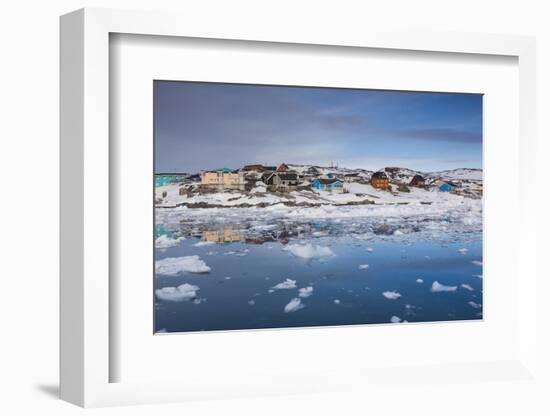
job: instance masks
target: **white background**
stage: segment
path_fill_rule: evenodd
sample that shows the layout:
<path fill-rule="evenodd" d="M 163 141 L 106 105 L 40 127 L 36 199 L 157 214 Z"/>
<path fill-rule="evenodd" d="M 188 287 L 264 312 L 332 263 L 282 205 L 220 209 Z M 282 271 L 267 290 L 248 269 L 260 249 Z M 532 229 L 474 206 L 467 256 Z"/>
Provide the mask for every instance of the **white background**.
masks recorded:
<path fill-rule="evenodd" d="M 320 48 L 266 44 L 260 49 L 257 44 L 217 41 L 173 40 L 168 47 L 162 38 L 120 35 L 112 39 L 111 89 L 112 93 L 111 114 L 116 122 L 111 135 L 113 165 L 111 187 L 114 219 L 112 229 L 116 235 L 110 246 L 112 255 L 121 260 L 111 276 L 117 289 L 118 323 L 113 332 L 116 336 L 116 371 L 111 371 L 111 379 L 120 382 L 180 380 L 193 376 L 213 380 L 228 375 L 233 381 L 254 379 L 256 387 L 273 374 L 316 374 L 339 369 L 352 370 L 439 363 L 443 362 L 466 363 L 516 359 L 519 347 L 517 298 L 518 276 L 513 265 L 518 264 L 516 224 L 506 224 L 509 218 L 518 218 L 518 176 L 517 132 L 518 80 L 517 59 L 500 57 L 445 56 L 437 58 L 434 54 L 371 50 Z M 153 210 L 149 177 L 153 169 L 153 143 L 152 84 L 154 79 L 243 82 L 251 83 L 483 93 L 484 165 L 484 233 L 483 273 L 484 293 L 484 322 L 435 323 L 397 328 L 391 325 L 355 326 L 301 330 L 287 329 L 264 331 L 220 331 L 208 334 L 194 333 L 177 336 L 151 336 L 153 320 L 151 295 L 153 291 Z"/>
<path fill-rule="evenodd" d="M 390 2 L 348 1 L 228 1 L 224 2 L 146 1 L 22 1 L 3 2 L 0 17 L 2 63 L 0 67 L 1 140 L 0 165 L 3 188 L 0 217 L 2 222 L 1 256 L 3 292 L 1 303 L 2 339 L 0 346 L 0 411 L 4 414 L 74 414 L 83 410 L 54 399 L 57 392 L 58 282 L 58 16 L 77 8 L 91 6 L 148 9 L 172 9 L 195 14 L 207 24 L 211 13 L 225 16 L 237 24 L 240 18 L 269 18 L 287 25 L 319 25 L 335 31 L 341 25 L 365 25 L 386 23 L 390 26 L 419 27 L 449 30 L 538 35 L 538 63 L 539 165 L 548 164 L 548 149 L 550 102 L 550 27 L 544 1 L 459 1 L 395 0 Z M 484 387 L 459 384 L 450 389 L 435 385 L 431 394 L 420 397 L 414 388 L 395 396 L 392 386 L 388 385 L 386 394 L 376 397 L 353 395 L 343 392 L 327 395 L 266 398 L 111 409 L 92 410 L 100 414 L 149 414 L 156 411 L 171 414 L 292 414 L 425 414 L 430 410 L 448 415 L 481 414 L 549 414 L 549 403 L 540 391 L 502 383 Z M 548 221 L 542 217 L 539 232 L 539 251 L 544 255 Z M 546 353 L 539 357 L 548 375 L 548 334 L 542 334 Z M 538 319 L 549 322 L 549 306 L 540 302 Z M 541 213 L 547 178 L 539 181 Z M 541 260 L 539 273 L 549 276 L 548 267 Z M 549 293 L 549 283 L 543 281 L 538 293 Z"/>

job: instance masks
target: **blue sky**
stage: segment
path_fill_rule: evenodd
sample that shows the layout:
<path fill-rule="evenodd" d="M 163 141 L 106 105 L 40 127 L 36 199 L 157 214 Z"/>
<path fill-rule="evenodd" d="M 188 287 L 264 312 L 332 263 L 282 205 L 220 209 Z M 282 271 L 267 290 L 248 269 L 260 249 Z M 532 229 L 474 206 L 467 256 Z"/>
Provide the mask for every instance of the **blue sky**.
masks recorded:
<path fill-rule="evenodd" d="M 424 171 L 431 171 L 463 167 L 482 168 L 482 95 L 320 88 L 289 87 L 231 84 L 154 81 L 155 151 L 155 172 L 192 172 L 223 167 L 238 168 L 245 164 L 259 163 L 278 166 L 281 162 L 307 164 L 328 165 L 332 162 L 344 167 L 378 170 L 386 166 L 398 166 Z"/>

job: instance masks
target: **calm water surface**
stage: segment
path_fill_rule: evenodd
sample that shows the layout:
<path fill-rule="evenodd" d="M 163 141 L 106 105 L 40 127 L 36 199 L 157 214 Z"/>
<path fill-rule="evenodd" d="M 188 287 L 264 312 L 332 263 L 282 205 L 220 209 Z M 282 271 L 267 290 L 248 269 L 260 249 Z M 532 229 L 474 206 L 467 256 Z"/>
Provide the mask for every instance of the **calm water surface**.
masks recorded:
<path fill-rule="evenodd" d="M 482 240 L 480 232 L 459 233 L 455 231 L 415 232 L 403 235 L 382 235 L 363 233 L 359 236 L 352 233 L 319 233 L 314 230 L 305 235 L 272 241 L 261 239 L 245 239 L 241 230 L 229 228 L 219 228 L 208 230 L 187 230 L 180 224 L 171 230 L 165 229 L 162 223 L 157 225 L 157 235 L 179 236 L 186 230 L 185 238 L 173 247 L 154 250 L 156 261 L 171 257 L 197 256 L 211 268 L 209 273 L 182 273 L 167 276 L 157 273 L 155 277 L 155 288 L 176 287 L 185 283 L 198 286 L 195 297 L 180 301 L 162 300 L 157 296 L 155 302 L 155 323 L 157 332 L 173 332 L 363 324 L 386 323 L 399 320 L 411 322 L 473 320 L 482 318 Z M 299 257 L 285 247 L 295 244 L 329 247 L 333 254 L 311 259 Z M 294 288 L 276 290 L 272 288 L 286 279 L 296 280 Z M 313 287 L 310 297 L 299 298 L 298 288 Z M 294 299 L 300 299 L 297 310 L 285 311 L 285 306 Z M 432 284 L 436 282 L 449 287 L 449 291 L 432 291 Z M 396 299 L 388 299 L 382 293 L 395 291 L 402 296 Z"/>

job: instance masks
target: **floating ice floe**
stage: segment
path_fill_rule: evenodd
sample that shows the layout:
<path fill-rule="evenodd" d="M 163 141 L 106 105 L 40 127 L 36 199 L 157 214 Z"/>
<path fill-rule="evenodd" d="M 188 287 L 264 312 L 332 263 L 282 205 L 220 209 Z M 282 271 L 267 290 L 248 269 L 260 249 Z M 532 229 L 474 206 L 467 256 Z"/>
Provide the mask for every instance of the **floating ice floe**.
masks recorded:
<path fill-rule="evenodd" d="M 417 280 L 416 278 L 416 282 L 420 284 L 424 282 L 424 281 L 422 278 L 418 278 Z"/>
<path fill-rule="evenodd" d="M 240 257 L 245 256 L 249 253 L 249 249 L 242 249 L 244 250 L 233 251 L 229 251 L 222 254 L 225 255 L 233 255 L 238 256 Z"/>
<path fill-rule="evenodd" d="M 467 303 L 472 307 L 476 309 L 480 309 L 482 306 L 481 304 L 471 301 Z"/>
<path fill-rule="evenodd" d="M 287 278 L 285 281 L 274 286 L 273 286 L 271 290 L 278 290 L 291 289 L 296 288 L 296 280 L 292 280 Z"/>
<path fill-rule="evenodd" d="M 399 299 L 402 295 L 398 292 L 394 290 L 395 291 L 386 291 L 381 294 L 387 299 L 392 300 L 394 300 Z"/>
<path fill-rule="evenodd" d="M 467 254 L 469 250 L 466 248 L 460 248 L 462 249 L 458 249 L 458 251 L 460 254 L 465 255 Z"/>
<path fill-rule="evenodd" d="M 194 300 L 193 298 L 193 303 L 197 305 L 203 303 L 204 301 L 205 303 L 207 299 L 205 298 L 195 298 Z"/>
<path fill-rule="evenodd" d="M 212 241 L 200 241 L 192 245 L 195 247 L 200 247 L 213 245 L 216 243 Z"/>
<path fill-rule="evenodd" d="M 249 300 L 248 303 L 250 306 L 254 306 L 255 304 L 255 300 Z"/>
<path fill-rule="evenodd" d="M 360 266 L 359 264 L 359 269 L 364 270 L 368 269 L 369 267 L 369 265 L 367 264 L 361 264 Z"/>
<path fill-rule="evenodd" d="M 176 246 L 182 241 L 185 240 L 185 237 L 172 238 L 165 235 L 162 235 L 155 239 L 155 248 L 160 249 L 164 249 Z"/>
<path fill-rule="evenodd" d="M 483 265 L 482 261 L 475 260 L 471 262 L 473 263 L 472 264 L 476 265 L 477 266 L 481 266 Z"/>
<path fill-rule="evenodd" d="M 301 298 L 306 298 L 312 295 L 313 291 L 313 287 L 312 286 L 308 286 L 308 287 L 301 288 L 298 290 L 299 294 L 298 296 Z"/>
<path fill-rule="evenodd" d="M 390 320 L 391 323 L 399 323 L 403 320 L 397 316 L 392 316 Z"/>
<path fill-rule="evenodd" d="M 339 299 L 334 299 L 333 303 L 334 301 L 334 304 L 340 304 L 341 303 Z"/>
<path fill-rule="evenodd" d="M 480 274 L 474 274 L 471 276 L 476 277 L 480 279 L 481 279 L 484 277 Z"/>
<path fill-rule="evenodd" d="M 398 236 L 400 236 L 404 234 L 403 232 L 399 230 L 395 230 L 393 233 L 393 235 Z"/>
<path fill-rule="evenodd" d="M 369 247 L 365 250 L 367 250 L 367 252 L 371 253 L 375 250 L 371 247 Z"/>
<path fill-rule="evenodd" d="M 460 287 L 465 289 L 469 291 L 474 291 L 474 289 L 471 285 L 467 284 L 461 284 Z"/>
<path fill-rule="evenodd" d="M 298 298 L 293 298 L 284 308 L 284 312 L 286 313 L 298 311 L 306 306 L 302 304 L 300 299 Z"/>
<path fill-rule="evenodd" d="M 155 290 L 155 294 L 160 300 L 169 301 L 188 301 L 192 299 L 196 298 L 196 293 L 200 287 L 186 283 L 185 283 L 177 287 L 166 287 L 159 289 Z"/>
<path fill-rule="evenodd" d="M 314 245 L 310 243 L 304 245 L 298 244 L 290 244 L 286 246 L 283 250 L 291 252 L 294 256 L 307 259 L 311 259 L 327 257 L 334 255 L 333 251 L 328 247 L 318 245 Z"/>
<path fill-rule="evenodd" d="M 157 274 L 163 275 L 174 276 L 182 272 L 197 273 L 207 273 L 211 271 L 211 269 L 197 254 L 192 256 L 174 257 L 165 258 L 155 262 L 155 270 Z"/>
<path fill-rule="evenodd" d="M 457 290 L 457 286 L 449 286 L 442 284 L 437 281 L 434 281 L 431 288 L 431 292 L 453 292 Z"/>

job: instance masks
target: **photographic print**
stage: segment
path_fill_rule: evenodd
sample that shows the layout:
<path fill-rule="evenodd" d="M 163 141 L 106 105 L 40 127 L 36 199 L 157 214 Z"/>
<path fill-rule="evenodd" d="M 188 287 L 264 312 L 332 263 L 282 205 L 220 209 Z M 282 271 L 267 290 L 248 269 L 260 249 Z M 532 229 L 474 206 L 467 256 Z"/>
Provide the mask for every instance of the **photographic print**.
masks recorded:
<path fill-rule="evenodd" d="M 482 95 L 474 94 L 170 81 L 154 81 L 154 204 L 155 220 L 154 311 L 155 333 L 449 321 L 482 319 L 483 237 Z"/>

